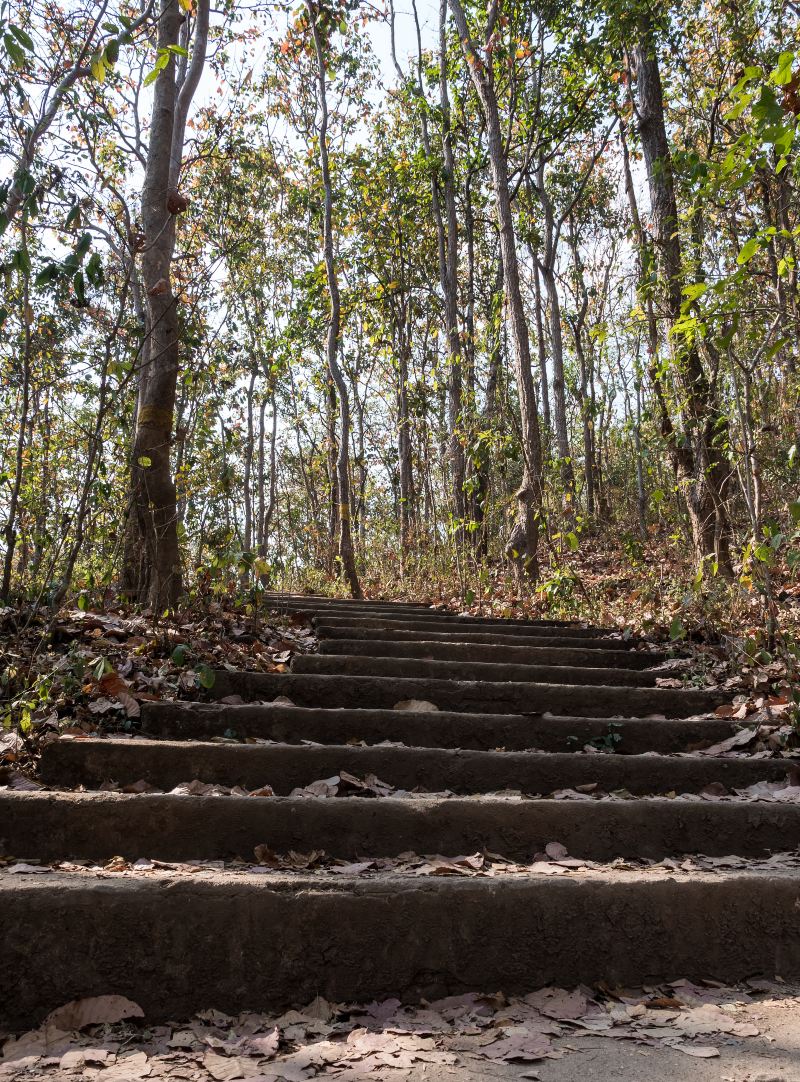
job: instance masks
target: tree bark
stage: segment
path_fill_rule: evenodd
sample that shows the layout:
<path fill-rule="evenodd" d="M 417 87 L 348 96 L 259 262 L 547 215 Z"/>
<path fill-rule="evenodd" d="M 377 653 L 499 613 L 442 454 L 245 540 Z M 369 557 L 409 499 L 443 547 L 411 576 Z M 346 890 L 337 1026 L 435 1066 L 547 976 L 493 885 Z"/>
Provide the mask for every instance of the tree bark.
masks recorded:
<path fill-rule="evenodd" d="M 678 438 L 671 423 L 673 454 L 681 478 L 692 533 L 695 562 L 699 568 L 708 557 L 714 559 L 722 573 L 730 573 L 729 523 L 724 497 L 728 473 L 718 443 L 724 439 L 727 424 L 714 398 L 696 345 L 690 344 L 674 353 L 683 397 L 684 433 Z M 640 40 L 635 49 L 638 125 L 647 172 L 662 300 L 666 316 L 672 325 L 680 318 L 685 282 L 673 166 L 666 131 L 662 82 L 651 26 L 646 21 L 641 27 Z M 683 444 L 687 453 L 677 454 L 678 444 Z"/>
<path fill-rule="evenodd" d="M 130 506 L 122 584 L 126 592 L 158 613 L 176 605 L 182 590 L 176 488 L 172 472 L 171 447 L 179 364 L 179 322 L 171 275 L 176 233 L 175 216 L 181 208 L 175 200 L 176 158 L 180 161 L 185 119 L 205 58 L 209 0 L 199 0 L 194 56 L 182 87 L 177 88 L 175 55 L 170 51 L 168 63 L 155 80 L 151 126 L 142 197 L 143 248 L 142 272 L 147 308 L 147 333 L 139 382 L 138 405 L 131 466 Z M 159 52 L 177 44 L 183 17 L 177 0 L 161 0 L 157 38 Z"/>
<path fill-rule="evenodd" d="M 493 76 L 492 49 L 484 49 L 485 60 L 481 58 L 471 36 L 460 0 L 449 0 L 469 72 L 479 100 L 486 124 L 489 156 L 502 255 L 507 317 L 511 325 L 514 346 L 517 386 L 520 406 L 523 464 L 522 482 L 517 492 L 517 517 L 506 550 L 519 576 L 524 575 L 535 581 L 538 577 L 537 551 L 542 490 L 541 448 L 537 405 L 532 373 L 529 332 L 524 310 L 509 186 L 507 161 Z M 487 40 L 491 38 L 498 9 L 493 3 L 487 27 Z"/>
<path fill-rule="evenodd" d="M 463 540 L 466 515 L 465 487 L 466 465 L 461 428 L 463 421 L 463 366 L 458 314 L 458 228 L 455 193 L 455 162 L 453 154 L 447 72 L 447 53 L 446 30 L 447 0 L 440 0 L 439 39 L 439 71 L 442 151 L 443 155 L 442 182 L 445 211 L 445 257 L 442 269 L 442 287 L 445 305 L 445 317 L 448 360 L 448 455 L 450 460 L 454 515 L 457 523 L 456 536 Z"/>
<path fill-rule="evenodd" d="M 323 225 L 323 243 L 330 307 L 326 352 L 328 367 L 338 395 L 340 418 L 340 433 L 337 467 L 339 514 L 339 556 L 342 571 L 354 599 L 363 596 L 356 569 L 351 527 L 349 456 L 350 430 L 350 406 L 348 390 L 338 359 L 341 313 L 340 293 L 334 255 L 332 214 L 333 192 L 328 149 L 328 112 L 326 66 L 322 37 L 319 22 L 320 11 L 316 5 L 306 0 L 317 63 L 317 86 L 320 115 L 319 135 L 319 160 L 324 192 Z"/>

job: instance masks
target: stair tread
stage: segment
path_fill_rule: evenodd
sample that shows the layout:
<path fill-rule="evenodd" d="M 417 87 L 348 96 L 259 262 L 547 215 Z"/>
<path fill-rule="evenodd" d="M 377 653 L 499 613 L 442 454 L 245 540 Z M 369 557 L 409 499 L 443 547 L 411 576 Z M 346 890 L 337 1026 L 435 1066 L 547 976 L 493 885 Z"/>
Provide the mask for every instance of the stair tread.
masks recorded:
<path fill-rule="evenodd" d="M 604 715 L 661 713 L 684 717 L 714 709 L 726 696 L 721 692 L 689 689 L 621 687 L 602 685 L 588 686 L 517 681 L 461 680 L 427 677 L 294 673 L 279 674 L 216 670 L 214 692 L 217 697 L 238 693 L 254 698 L 285 695 L 300 705 L 313 705 L 321 701 L 328 705 L 393 707 L 398 701 L 415 699 L 430 700 L 441 708 L 454 707 L 461 711 L 528 713 L 546 710 L 552 713 Z"/>
<path fill-rule="evenodd" d="M 640 794 L 698 791 L 715 781 L 739 789 L 763 780 L 776 781 L 786 776 L 787 760 L 744 757 L 718 758 L 696 755 L 671 756 L 654 753 L 623 756 L 592 754 L 380 746 L 273 744 L 231 744 L 195 741 L 156 741 L 144 739 L 90 739 L 53 741 L 42 752 L 42 777 L 50 785 L 94 787 L 112 779 L 122 786 L 143 780 L 164 790 L 195 779 L 251 789 L 269 785 L 280 795 L 345 771 L 360 778 L 372 774 L 396 789 L 446 790 L 466 794 L 512 789 L 545 794 L 593 783 L 608 791 L 623 789 Z"/>

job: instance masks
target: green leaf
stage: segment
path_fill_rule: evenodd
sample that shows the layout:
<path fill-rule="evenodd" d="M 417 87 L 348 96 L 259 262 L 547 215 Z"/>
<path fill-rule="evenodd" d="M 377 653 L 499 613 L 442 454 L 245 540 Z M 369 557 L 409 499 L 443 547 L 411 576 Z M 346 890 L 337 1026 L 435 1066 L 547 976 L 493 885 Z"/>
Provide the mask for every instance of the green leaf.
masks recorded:
<path fill-rule="evenodd" d="M 205 664 L 198 667 L 197 674 L 198 683 L 205 689 L 210 689 L 214 686 L 215 680 L 215 671 Z"/>
<path fill-rule="evenodd" d="M 107 673 L 113 671 L 113 667 L 106 657 L 102 657 L 97 659 L 95 663 L 92 667 L 92 672 L 98 681 Z"/>
<path fill-rule="evenodd" d="M 670 640 L 674 642 L 684 639 L 687 634 L 686 630 L 679 616 L 675 616 L 671 622 L 669 630 Z"/>
<path fill-rule="evenodd" d="M 761 245 L 760 238 L 752 238 L 744 244 L 737 257 L 737 264 L 743 265 L 750 261 L 760 248 Z"/>
<path fill-rule="evenodd" d="M 144 79 L 144 86 L 149 86 L 156 80 L 160 72 L 169 65 L 171 54 L 168 48 L 159 51 L 153 68 Z"/>
<path fill-rule="evenodd" d="M 790 51 L 785 51 L 780 54 L 777 66 L 770 74 L 770 80 L 778 86 L 783 86 L 791 82 L 792 76 L 792 69 L 795 58 L 795 54 Z"/>
<path fill-rule="evenodd" d="M 152 466 L 152 460 L 149 456 L 141 455 L 137 460 L 138 465 L 145 469 Z"/>
<path fill-rule="evenodd" d="M 82 271 L 78 270 L 74 275 L 72 281 L 78 305 L 82 307 L 86 304 L 85 281 L 84 275 Z"/>
<path fill-rule="evenodd" d="M 25 54 L 11 34 L 7 33 L 3 36 L 3 41 L 7 54 L 16 66 L 23 66 L 25 59 Z"/>
<path fill-rule="evenodd" d="M 10 25 L 9 29 L 21 46 L 30 52 L 34 52 L 34 43 L 28 33 L 19 27 L 14 25 Z"/>
<path fill-rule="evenodd" d="M 86 264 L 86 275 L 92 285 L 97 286 L 101 285 L 104 277 L 101 257 L 99 253 L 94 252 Z"/>
<path fill-rule="evenodd" d="M 705 282 L 700 282 L 696 283 L 692 283 L 684 287 L 682 291 L 688 301 L 693 301 L 697 299 L 707 292 L 708 286 Z"/>
<path fill-rule="evenodd" d="M 35 284 L 38 288 L 49 284 L 56 279 L 57 279 L 60 273 L 60 265 L 54 262 L 50 262 L 43 267 L 36 276 Z"/>
<path fill-rule="evenodd" d="M 579 550 L 579 540 L 577 536 L 574 532 L 566 533 L 566 539 L 570 550 L 575 551 Z"/>
<path fill-rule="evenodd" d="M 183 665 L 189 650 L 189 647 L 185 644 L 180 644 L 176 646 L 171 655 L 171 660 L 177 665 Z"/>

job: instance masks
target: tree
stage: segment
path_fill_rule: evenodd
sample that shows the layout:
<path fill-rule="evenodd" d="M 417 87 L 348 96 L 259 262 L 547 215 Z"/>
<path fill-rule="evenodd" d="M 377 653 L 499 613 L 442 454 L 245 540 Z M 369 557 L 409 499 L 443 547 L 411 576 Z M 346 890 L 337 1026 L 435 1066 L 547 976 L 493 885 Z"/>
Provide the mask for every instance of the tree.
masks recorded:
<path fill-rule="evenodd" d="M 507 544 L 507 553 L 521 571 L 535 581 L 538 576 L 538 520 L 542 496 L 542 468 L 538 411 L 531 367 L 530 339 L 521 290 L 514 223 L 512 213 L 506 154 L 494 81 L 493 51 L 490 46 L 499 15 L 499 3 L 495 0 L 490 6 L 484 36 L 483 57 L 479 56 L 479 48 L 472 38 L 460 0 L 449 0 L 464 55 L 481 107 L 488 137 L 488 148 L 501 250 L 506 303 L 515 349 L 515 367 L 520 406 L 523 460 L 522 480 L 516 495 L 518 505 L 516 522 Z"/>
<path fill-rule="evenodd" d="M 177 216 L 186 209 L 187 201 L 178 188 L 188 112 L 204 66 L 208 35 L 210 0 L 198 0 L 190 64 L 177 63 L 188 50 L 178 39 L 190 42 L 189 14 L 182 15 L 178 0 L 161 0 L 151 126 L 142 196 L 142 236 L 135 241 L 142 253 L 142 274 L 147 307 L 147 323 L 137 390 L 136 426 L 131 460 L 130 513 L 122 581 L 130 595 L 158 611 L 175 605 L 183 588 L 179 545 L 177 495 L 172 466 L 172 434 L 180 358 L 178 303 L 172 285 L 172 263 L 175 247 Z"/>
<path fill-rule="evenodd" d="M 682 343 L 673 335 L 671 340 L 681 393 L 679 412 L 686 420 L 681 434 L 667 413 L 662 413 L 662 428 L 668 442 L 691 524 L 695 562 L 699 567 L 710 556 L 725 573 L 730 573 L 729 524 L 725 501 L 728 471 L 723 452 L 727 428 L 695 342 Z M 666 317 L 674 326 L 681 317 L 685 276 L 672 160 L 666 133 L 663 91 L 653 28 L 646 20 L 640 27 L 640 39 L 635 50 L 638 128 L 646 165 L 654 230 L 654 248 L 660 275 L 659 299 Z M 659 390 L 660 408 L 667 409 L 660 367 L 655 363 L 651 369 Z"/>
<path fill-rule="evenodd" d="M 328 143 L 328 127 L 327 72 L 324 34 L 332 30 L 332 20 L 329 11 L 306 0 L 306 10 L 312 37 L 317 68 L 316 72 L 319 115 L 318 137 L 319 149 L 319 164 L 324 192 L 323 215 L 323 248 L 330 307 L 326 348 L 327 365 L 338 397 L 340 424 L 339 445 L 336 466 L 339 520 L 339 555 L 343 573 L 354 599 L 363 597 L 356 568 L 351 526 L 350 471 L 349 453 L 351 424 L 349 395 L 338 357 L 341 328 L 341 299 L 334 252 L 333 221 L 333 194 Z"/>

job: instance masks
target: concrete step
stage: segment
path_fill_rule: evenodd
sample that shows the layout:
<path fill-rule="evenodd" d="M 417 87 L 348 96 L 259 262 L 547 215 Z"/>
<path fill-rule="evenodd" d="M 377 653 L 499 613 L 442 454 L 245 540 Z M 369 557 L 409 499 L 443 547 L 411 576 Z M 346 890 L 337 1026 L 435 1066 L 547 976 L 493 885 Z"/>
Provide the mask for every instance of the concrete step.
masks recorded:
<path fill-rule="evenodd" d="M 177 739 L 203 739 L 226 735 L 238 739 L 268 739 L 286 743 L 308 740 L 324 743 L 342 744 L 363 740 L 372 745 L 388 739 L 414 746 L 490 749 L 501 747 L 513 750 L 535 748 L 554 753 L 579 749 L 593 741 L 609 743 L 617 753 L 632 754 L 650 751 L 669 753 L 689 750 L 692 746 L 713 744 L 735 734 L 737 724 L 727 719 L 674 720 L 628 719 L 612 722 L 605 718 L 555 717 L 540 715 L 400 711 L 375 709 L 328 709 L 273 705 L 166 702 L 142 703 L 142 730 L 148 734 Z"/>
<path fill-rule="evenodd" d="M 399 608 L 393 605 L 375 605 L 346 602 L 338 605 L 316 604 L 300 604 L 282 607 L 287 611 L 301 612 L 319 619 L 336 618 L 362 620 L 423 620 L 432 626 L 440 624 L 444 628 L 460 625 L 491 629 L 496 628 L 499 632 L 504 628 L 539 629 L 571 632 L 578 631 L 589 637 L 616 632 L 614 628 L 598 628 L 572 620 L 526 620 L 489 616 L 471 616 L 456 612 L 449 612 L 445 609 L 421 608 Z"/>
<path fill-rule="evenodd" d="M 697 792 L 716 781 L 730 788 L 742 788 L 762 780 L 780 780 L 786 776 L 787 760 L 741 757 L 725 759 L 694 756 L 632 755 L 477 751 L 415 747 L 356 747 L 344 745 L 308 746 L 293 744 L 259 745 L 153 741 L 139 738 L 57 740 L 42 749 L 41 777 L 49 786 L 94 788 L 111 780 L 123 786 L 142 780 L 165 791 L 192 779 L 254 789 L 268 784 L 280 795 L 288 795 L 293 789 L 344 771 L 362 778 L 370 773 L 399 790 L 453 791 L 462 794 L 489 793 L 508 789 L 530 794 L 549 794 L 557 790 L 595 783 L 606 793 L 623 789 L 638 795 Z"/>
<path fill-rule="evenodd" d="M 544 619 L 531 620 L 455 613 L 447 610 L 421 606 L 408 606 L 391 603 L 358 602 L 292 601 L 288 603 L 272 602 L 267 597 L 266 602 L 274 611 L 316 615 L 323 619 L 325 615 L 385 618 L 390 620 L 411 618 L 415 620 L 422 619 L 448 627 L 457 623 L 502 627 L 507 626 L 549 628 L 586 629 L 590 635 L 599 630 L 571 621 Z"/>
<path fill-rule="evenodd" d="M 768 802 L 715 802 L 653 798 L 625 800 L 524 800 L 479 796 L 468 798 L 244 797 L 98 793 L 0 792 L 0 855 L 21 859 L 107 861 L 116 854 L 132 860 L 145 856 L 167 861 L 251 859 L 256 845 L 266 843 L 276 852 L 324 850 L 332 856 L 349 860 L 395 856 L 407 851 L 453 855 L 486 850 L 526 864 L 551 841 L 561 842 L 574 857 L 605 862 L 620 857 L 655 860 L 687 854 L 766 856 L 775 851 L 793 851 L 800 841 L 800 805 Z"/>
<path fill-rule="evenodd" d="M 590 627 L 575 625 L 550 625 L 540 622 L 433 614 L 399 614 L 395 615 L 382 613 L 373 615 L 328 613 L 324 612 L 314 620 L 327 626 L 392 627 L 409 630 L 435 629 L 439 630 L 511 632 L 527 636 L 589 639 L 613 637 L 615 629 Z"/>
<path fill-rule="evenodd" d="M 591 687 L 558 684 L 515 682 L 462 681 L 444 679 L 304 674 L 296 673 L 279 674 L 216 670 L 213 692 L 219 699 L 236 693 L 249 700 L 269 700 L 286 695 L 295 705 L 311 707 L 324 703 L 328 707 L 368 707 L 391 709 L 400 701 L 426 700 L 443 709 L 465 712 L 496 713 L 551 713 L 556 715 L 601 717 L 661 715 L 675 717 L 687 717 L 712 711 L 726 696 L 721 693 L 686 689 Z"/>
<path fill-rule="evenodd" d="M 407 641 L 438 641 L 561 648 L 628 650 L 633 652 L 636 642 L 608 636 L 585 636 L 578 634 L 565 634 L 561 628 L 530 630 L 514 628 L 506 630 L 476 629 L 463 625 L 455 625 L 451 629 L 441 630 L 418 621 L 412 621 L 412 626 L 399 626 L 395 623 L 377 621 L 366 624 L 326 617 L 320 617 L 313 622 L 318 639 L 353 639 Z"/>
<path fill-rule="evenodd" d="M 648 672 L 628 669 L 544 665 L 397 657 L 330 654 L 295 654 L 291 664 L 292 673 L 447 679 L 496 682 L 511 681 L 589 686 L 600 685 L 623 687 L 655 687 L 656 677 Z"/>
<path fill-rule="evenodd" d="M 415 613 L 432 611 L 431 606 L 421 602 L 402 602 L 364 599 L 359 601 L 346 598 L 332 598 L 319 595 L 285 594 L 268 591 L 262 595 L 264 602 L 269 608 L 277 610 L 291 610 L 295 611 L 303 609 L 307 611 L 326 609 L 348 611 L 374 611 L 407 612 Z"/>
<path fill-rule="evenodd" d="M 448 635 L 439 640 L 424 640 L 357 638 L 349 639 L 333 637 L 320 639 L 318 648 L 320 654 L 341 654 L 374 657 L 392 657 L 531 665 L 550 665 L 594 668 L 599 667 L 644 670 L 654 667 L 665 659 L 665 655 L 640 651 L 538 646 L 454 642 Z"/>
<path fill-rule="evenodd" d="M 591 878 L 448 879 L 387 876 L 371 880 L 307 875 L 230 876 L 213 872 L 165 879 L 128 875 L 92 879 L 78 874 L 0 875 L 0 911 L 3 915 L 4 943 L 0 958 L 0 987 L 14 992 L 0 997 L 0 1026 L 19 1031 L 70 999 L 109 994 L 123 995 L 141 1005 L 149 1022 L 188 1017 L 210 1005 L 231 1015 L 243 1010 L 277 1011 L 305 1005 L 318 994 L 335 1003 L 395 997 L 418 1000 L 480 989 L 524 993 L 543 985 L 607 984 L 623 988 L 680 975 L 696 981 L 712 978 L 728 984 L 754 976 L 793 978 L 800 972 L 800 938 L 797 934 L 798 876 L 783 874 L 701 873 L 683 880 L 609 871 Z"/>

